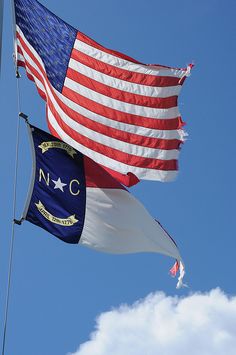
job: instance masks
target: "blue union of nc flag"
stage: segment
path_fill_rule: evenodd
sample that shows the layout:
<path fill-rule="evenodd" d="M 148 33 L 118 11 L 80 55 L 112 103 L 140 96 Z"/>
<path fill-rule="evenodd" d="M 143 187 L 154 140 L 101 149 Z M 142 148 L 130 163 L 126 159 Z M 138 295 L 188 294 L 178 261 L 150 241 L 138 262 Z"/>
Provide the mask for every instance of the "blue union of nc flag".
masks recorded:
<path fill-rule="evenodd" d="M 162 227 L 149 214 L 142 204 L 131 195 L 124 187 L 99 165 L 64 142 L 33 126 L 28 125 L 32 143 L 34 162 L 34 176 L 31 187 L 23 218 L 40 227 L 64 241 L 70 243 L 78 243 L 96 250 L 113 253 L 156 252 L 170 256 L 177 260 L 176 268 L 172 269 L 172 273 L 176 273 L 181 266 L 181 282 L 184 271 L 181 257 L 174 241 Z"/>
<path fill-rule="evenodd" d="M 59 238 L 69 243 L 78 243 L 84 224 L 86 193 L 85 179 L 83 165 L 83 156 L 67 144 L 57 139 L 45 132 L 35 127 L 30 126 L 31 135 L 35 158 L 35 176 L 31 199 L 25 219 L 45 229 Z"/>

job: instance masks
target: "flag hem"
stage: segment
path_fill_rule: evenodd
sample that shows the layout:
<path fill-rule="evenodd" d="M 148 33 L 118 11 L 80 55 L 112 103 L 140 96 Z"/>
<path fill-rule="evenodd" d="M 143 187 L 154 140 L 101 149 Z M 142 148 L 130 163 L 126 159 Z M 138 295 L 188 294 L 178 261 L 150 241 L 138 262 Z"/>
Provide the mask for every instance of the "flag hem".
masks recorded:
<path fill-rule="evenodd" d="M 25 220 L 26 216 L 28 212 L 29 207 L 33 191 L 35 181 L 36 169 L 36 154 L 33 141 L 32 132 L 33 126 L 32 126 L 28 123 L 26 123 L 27 125 L 28 136 L 29 138 L 31 150 L 32 162 L 31 178 L 25 203 L 25 206 L 22 215 L 22 220 Z"/>

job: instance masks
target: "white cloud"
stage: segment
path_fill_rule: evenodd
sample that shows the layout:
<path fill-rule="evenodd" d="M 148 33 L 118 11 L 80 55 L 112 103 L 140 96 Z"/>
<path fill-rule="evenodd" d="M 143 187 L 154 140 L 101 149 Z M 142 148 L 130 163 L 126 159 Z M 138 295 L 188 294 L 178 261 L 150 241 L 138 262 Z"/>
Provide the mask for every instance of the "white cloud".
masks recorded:
<path fill-rule="evenodd" d="M 97 318 L 96 329 L 91 335 L 90 340 L 82 344 L 76 352 L 69 355 L 172 355 L 176 354 L 187 355 L 236 355 L 236 297 L 228 297 L 219 289 L 215 289 L 208 293 L 202 294 L 196 293 L 183 298 L 177 297 L 169 297 L 161 292 L 151 294 L 144 299 L 137 302 L 130 306 L 124 305 L 116 309 L 103 313 Z"/>

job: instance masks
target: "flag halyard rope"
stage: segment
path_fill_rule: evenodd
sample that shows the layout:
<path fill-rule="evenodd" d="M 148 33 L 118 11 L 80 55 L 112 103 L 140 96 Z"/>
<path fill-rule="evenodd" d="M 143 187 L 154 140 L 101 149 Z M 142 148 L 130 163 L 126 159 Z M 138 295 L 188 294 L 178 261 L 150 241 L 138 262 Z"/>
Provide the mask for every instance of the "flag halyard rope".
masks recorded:
<path fill-rule="evenodd" d="M 20 94 L 19 77 L 17 74 L 17 70 L 16 68 L 17 98 L 17 107 L 18 111 L 17 120 L 16 134 L 15 157 L 14 182 L 13 183 L 13 215 L 11 232 L 10 247 L 9 256 L 8 275 L 7 286 L 5 306 L 5 311 L 3 331 L 2 350 L 2 355 L 6 354 L 5 353 L 6 335 L 7 331 L 8 315 L 9 306 L 10 292 L 12 275 L 13 261 L 14 244 L 15 238 L 15 227 L 16 221 L 16 213 L 17 191 L 18 170 L 19 162 L 19 153 L 20 131 L 20 109 L 21 105 Z"/>
<path fill-rule="evenodd" d="M 7 288 L 6 299 L 5 308 L 4 327 L 3 334 L 2 351 L 2 355 L 6 354 L 5 353 L 5 350 L 6 334 L 8 318 L 9 300 L 10 293 L 11 279 L 12 274 L 13 254 L 14 249 L 15 229 L 15 220 L 14 222 L 16 211 L 16 207 L 17 185 L 18 169 L 19 147 L 19 143 L 20 123 L 20 119 L 18 115 L 17 121 L 16 136 L 15 157 L 15 170 L 14 175 L 13 196 L 13 217 L 11 233 L 10 251 L 9 258 L 8 275 Z M 18 109 L 20 100 L 19 95 L 19 88 L 18 79 L 17 82 L 17 99 Z"/>
<path fill-rule="evenodd" d="M 16 220 L 16 213 L 17 191 L 18 170 L 19 160 L 19 153 L 20 131 L 20 118 L 23 118 L 27 123 L 27 116 L 21 112 L 21 107 L 20 86 L 19 82 L 20 76 L 17 65 L 16 50 L 15 21 L 14 1 L 10 0 L 12 9 L 12 21 L 13 43 L 14 52 L 13 56 L 15 69 L 16 80 L 17 102 L 17 107 L 18 111 L 17 118 L 16 134 L 15 155 L 15 167 L 14 171 L 13 194 L 13 214 L 10 243 L 9 260 L 8 270 L 7 287 L 5 305 L 4 319 L 3 328 L 3 335 L 2 344 L 1 355 L 5 354 L 6 337 L 7 331 L 9 304 L 11 283 L 13 266 L 14 241 L 15 241 L 15 224 L 21 224 L 21 221 Z"/>

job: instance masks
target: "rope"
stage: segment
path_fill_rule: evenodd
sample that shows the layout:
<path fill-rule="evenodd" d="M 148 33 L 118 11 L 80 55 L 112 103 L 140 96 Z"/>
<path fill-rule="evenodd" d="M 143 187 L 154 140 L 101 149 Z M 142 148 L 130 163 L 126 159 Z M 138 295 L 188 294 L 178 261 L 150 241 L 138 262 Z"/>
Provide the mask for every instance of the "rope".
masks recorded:
<path fill-rule="evenodd" d="M 10 250 L 9 255 L 8 277 L 7 288 L 5 308 L 4 327 L 3 335 L 2 350 L 2 355 L 6 354 L 5 353 L 6 335 L 7 331 L 8 315 L 10 292 L 12 274 L 13 258 L 14 245 L 15 237 L 15 221 L 16 211 L 17 189 L 18 168 L 19 162 L 19 152 L 20 130 L 20 109 L 21 105 L 20 100 L 20 92 L 19 79 L 17 79 L 17 105 L 19 114 L 18 115 L 17 122 L 16 135 L 15 158 L 15 169 L 14 176 L 13 199 L 13 216 L 11 234 Z"/>
<path fill-rule="evenodd" d="M 14 182 L 13 191 L 13 216 L 11 234 L 10 248 L 9 255 L 8 276 L 6 297 L 5 306 L 4 327 L 3 329 L 2 354 L 3 355 L 5 354 L 6 336 L 7 332 L 8 316 L 9 305 L 11 282 L 12 276 L 13 258 L 15 235 L 15 227 L 16 221 L 15 217 L 16 213 L 17 186 L 19 155 L 20 128 L 20 116 L 21 108 L 20 92 L 19 79 L 20 77 L 17 68 L 16 48 L 15 35 L 15 22 L 14 1 L 10 0 L 11 4 L 12 11 L 12 24 L 13 40 L 14 56 L 14 60 L 16 76 L 17 103 L 18 113 L 16 132 L 15 160 Z"/>

